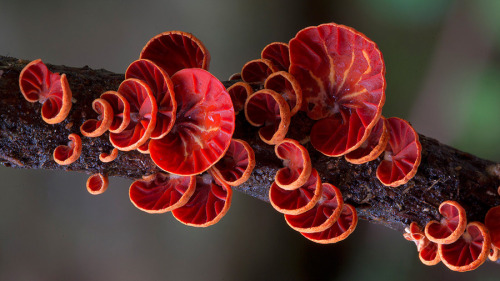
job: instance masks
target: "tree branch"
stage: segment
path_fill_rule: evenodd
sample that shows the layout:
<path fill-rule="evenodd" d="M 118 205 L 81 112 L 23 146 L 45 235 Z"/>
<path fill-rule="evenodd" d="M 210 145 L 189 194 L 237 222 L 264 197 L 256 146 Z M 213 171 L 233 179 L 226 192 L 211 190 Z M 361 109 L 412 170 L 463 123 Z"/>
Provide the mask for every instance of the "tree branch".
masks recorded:
<path fill-rule="evenodd" d="M 353 165 L 341 158 L 329 158 L 314 150 L 309 142 L 305 145 L 309 151 L 314 166 L 320 174 L 324 182 L 329 182 L 337 186 L 342 192 L 345 201 L 355 206 L 360 218 L 382 224 L 388 227 L 401 231 L 413 220 L 423 226 L 432 219 L 441 219 L 437 208 L 444 200 L 456 200 L 467 210 L 468 221 L 483 221 L 486 213 L 492 206 L 500 205 L 500 197 L 497 192 L 500 185 L 500 164 L 489 161 L 444 145 L 433 139 L 420 134 L 420 139 L 423 148 L 421 165 L 415 177 L 406 184 L 397 188 L 384 187 L 377 179 L 374 173 L 381 159 L 360 165 Z M 73 164 L 61 167 L 52 160 L 52 152 L 57 146 L 68 142 L 67 136 L 71 133 L 79 133 L 79 127 L 86 120 L 97 116 L 92 109 L 92 101 L 105 91 L 116 90 L 123 79 L 123 75 L 103 70 L 93 70 L 87 67 L 77 68 L 49 65 L 49 69 L 54 72 L 66 73 L 73 95 L 73 106 L 67 119 L 60 124 L 48 125 L 41 119 L 40 104 L 25 101 L 19 90 L 18 81 L 20 71 L 29 61 L 0 56 L 0 163 L 9 167 L 29 169 L 52 169 L 84 172 L 90 174 L 97 172 L 103 172 L 109 175 L 134 179 L 159 171 L 148 155 L 135 152 L 121 152 L 116 160 L 106 164 L 99 160 L 99 153 L 113 150 L 106 134 L 98 138 L 82 138 L 83 148 L 81 157 Z M 275 172 L 283 165 L 274 154 L 274 147 L 263 143 L 258 137 L 257 130 L 245 121 L 242 113 L 237 118 L 237 123 L 234 137 L 246 140 L 255 149 L 257 165 L 249 181 L 234 189 L 268 202 L 268 189 L 274 179 Z M 302 140 L 309 134 L 313 122 L 301 113 L 293 118 L 287 137 Z"/>

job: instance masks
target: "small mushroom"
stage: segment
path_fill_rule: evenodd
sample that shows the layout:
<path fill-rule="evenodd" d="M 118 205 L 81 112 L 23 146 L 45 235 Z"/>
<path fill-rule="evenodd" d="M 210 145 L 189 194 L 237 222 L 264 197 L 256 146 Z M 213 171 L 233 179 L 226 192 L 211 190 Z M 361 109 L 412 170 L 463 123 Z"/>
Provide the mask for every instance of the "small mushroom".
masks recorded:
<path fill-rule="evenodd" d="M 106 132 L 110 128 L 113 121 L 113 117 L 114 115 L 113 110 L 110 104 L 106 100 L 99 98 L 93 101 L 92 106 L 94 110 L 98 115 L 98 119 L 90 119 L 86 121 L 81 125 L 80 130 L 82 134 L 87 137 L 96 137 L 100 136 Z"/>
<path fill-rule="evenodd" d="M 378 166 L 376 174 L 381 183 L 387 186 L 396 187 L 408 182 L 416 173 L 421 160 L 421 155 L 422 147 L 420 143 L 418 134 L 408 122 L 402 119 L 394 117 L 392 117 L 385 120 L 389 131 L 389 140 L 384 153 L 384 159 Z"/>
<path fill-rule="evenodd" d="M 322 194 L 322 186 L 320 178 L 317 171 L 313 169 L 310 176 L 304 185 L 294 190 L 287 190 L 280 188 L 274 181 L 269 190 L 269 199 L 272 206 L 279 212 L 285 214 L 296 215 L 304 213 L 313 208 L 320 199 Z"/>
<path fill-rule="evenodd" d="M 87 190 L 90 194 L 94 195 L 98 195 L 101 194 L 106 191 L 107 188 L 109 183 L 107 174 L 97 173 L 92 175 L 88 178 L 88 179 L 86 183 Z"/>
<path fill-rule="evenodd" d="M 244 82 L 251 83 L 256 83 L 263 84 L 266 79 L 270 75 L 274 72 L 278 71 L 278 69 L 270 60 L 264 59 L 256 59 L 246 63 L 243 67 L 241 73 L 242 78 Z"/>
<path fill-rule="evenodd" d="M 212 175 L 217 177 L 222 182 L 230 186 L 237 186 L 247 181 L 250 177 L 256 163 L 254 151 L 248 143 L 242 140 L 236 139 L 232 139 L 229 147 L 222 159 L 213 165 L 210 170 Z"/>
<path fill-rule="evenodd" d="M 104 152 L 99 155 L 99 157 L 100 161 L 106 163 L 114 161 L 117 158 L 118 154 L 118 150 L 119 149 L 113 148 L 110 154 Z"/>
<path fill-rule="evenodd" d="M 307 149 L 297 141 L 292 139 L 284 139 L 275 146 L 275 153 L 279 159 L 282 159 L 285 167 L 278 170 L 275 176 L 275 183 L 284 190 L 294 190 L 304 185 L 309 178 L 312 170 L 312 164 Z"/>
<path fill-rule="evenodd" d="M 208 70 L 210 61 L 210 55 L 208 51 L 201 41 L 192 34 L 180 31 L 170 31 L 161 33 L 150 39 L 141 52 L 140 59 L 146 59 L 150 60 L 159 66 L 171 76 L 179 70 L 187 68 L 199 68 Z"/>
<path fill-rule="evenodd" d="M 438 253 L 437 243 L 432 242 L 427 238 L 422 230 L 416 222 L 412 222 L 408 228 L 404 230 L 408 231 L 404 235 L 405 239 L 415 242 L 419 254 L 419 258 L 423 264 L 430 266 L 438 264 L 440 261 L 440 257 Z"/>
<path fill-rule="evenodd" d="M 500 257 L 500 249 L 492 244 L 491 247 L 489 255 L 488 253 L 488 258 L 492 261 L 494 262 L 498 260 Z"/>
<path fill-rule="evenodd" d="M 21 92 L 27 101 L 32 102 L 40 102 L 42 105 L 41 114 L 44 121 L 49 124 L 54 124 L 62 122 L 68 115 L 71 108 L 72 93 L 65 74 L 54 73 L 50 72 L 44 63 L 39 58 L 27 64 L 20 73 L 19 84 Z"/>
<path fill-rule="evenodd" d="M 114 133 L 117 134 L 123 132 L 127 128 L 130 123 L 130 105 L 126 98 L 119 93 L 115 91 L 108 91 L 102 94 L 101 94 L 100 98 L 107 101 L 111 106 L 113 110 L 113 119 L 111 125 L 109 129 L 110 133 Z"/>
<path fill-rule="evenodd" d="M 179 176 L 162 173 L 157 173 L 135 181 L 131 185 L 129 191 L 129 196 L 132 203 L 140 210 L 150 213 L 164 213 L 173 210 L 186 204 L 195 191 L 196 184 L 196 180 L 194 176 Z"/>
<path fill-rule="evenodd" d="M 233 74 L 229 77 L 228 81 L 233 81 L 242 80 L 241 73 L 235 73 Z"/>
<path fill-rule="evenodd" d="M 345 159 L 349 162 L 355 164 L 362 164 L 373 160 L 380 156 L 380 155 L 385 149 L 389 140 L 389 134 L 386 123 L 384 117 L 380 117 L 379 121 L 377 123 L 373 129 L 368 138 L 360 147 L 353 151 L 345 155 Z"/>
<path fill-rule="evenodd" d="M 488 230 L 490 234 L 491 238 L 491 242 L 496 248 L 500 248 L 500 206 L 496 206 L 496 207 L 491 208 L 487 213 L 485 217 L 484 223 Z"/>
<path fill-rule="evenodd" d="M 288 71 L 290 65 L 289 50 L 288 44 L 280 42 L 274 42 L 269 44 L 262 50 L 261 54 L 261 58 L 270 60 L 279 70 Z"/>
<path fill-rule="evenodd" d="M 458 203 L 454 201 L 445 201 L 440 204 L 439 211 L 443 217 L 440 222 L 435 221 L 431 221 L 426 225 L 425 230 L 426 237 L 431 241 L 440 244 L 450 244 L 456 241 L 463 233 L 465 229 L 467 224 L 466 219 L 466 213 L 462 206 Z"/>
<path fill-rule="evenodd" d="M 263 89 L 252 94 L 247 100 L 245 104 L 245 115 L 248 122 L 255 127 L 264 126 L 259 129 L 259 136 L 265 143 L 273 145 L 283 140 L 285 137 L 289 127 L 291 118 L 289 106 L 285 100 L 280 94 L 268 89 Z"/>
<path fill-rule="evenodd" d="M 272 73 L 268 76 L 264 83 L 264 88 L 273 90 L 281 94 L 289 104 L 291 116 L 295 115 L 302 107 L 302 91 L 298 82 L 292 75 L 285 71 L 280 71 Z"/>
<path fill-rule="evenodd" d="M 195 191 L 188 202 L 183 206 L 173 210 L 172 213 L 175 218 L 184 224 L 196 227 L 206 227 L 217 223 L 228 211 L 231 203 L 232 195 L 232 189 L 228 186 L 218 181 L 209 174 L 205 174 L 202 176 L 196 176 L 196 186 Z"/>
<path fill-rule="evenodd" d="M 252 93 L 253 95 L 253 90 L 249 84 L 245 82 L 237 82 L 228 88 L 227 89 L 232 101 L 235 113 L 236 114 L 237 114 L 242 110 L 244 109 L 244 106 L 247 99 Z"/>
<path fill-rule="evenodd" d="M 450 244 L 438 244 L 438 251 L 442 261 L 449 269 L 456 271 L 463 272 L 473 270 L 475 269 L 485 262 L 490 252 L 491 243 L 490 236 L 486 227 L 482 223 L 476 222 L 470 222 L 467 226 L 465 231 L 458 240 Z"/>
<path fill-rule="evenodd" d="M 68 165 L 76 161 L 80 157 L 82 149 L 82 145 L 80 136 L 73 133 L 68 136 L 69 141 L 67 145 L 60 145 L 54 150 L 53 155 L 54 161 L 60 165 Z"/>

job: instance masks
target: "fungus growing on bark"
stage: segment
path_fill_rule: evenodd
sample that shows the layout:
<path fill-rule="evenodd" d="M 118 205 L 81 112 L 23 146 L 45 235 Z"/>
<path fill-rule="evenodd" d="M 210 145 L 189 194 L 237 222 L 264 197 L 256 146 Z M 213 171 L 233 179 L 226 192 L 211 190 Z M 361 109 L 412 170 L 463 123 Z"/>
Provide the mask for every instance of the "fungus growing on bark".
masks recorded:
<path fill-rule="evenodd" d="M 293 215 L 285 214 L 285 219 L 288 225 L 293 229 L 299 232 L 308 233 L 321 232 L 332 226 L 339 218 L 344 204 L 340 190 L 331 184 L 327 183 L 322 183 L 322 194 L 320 199 L 312 209 L 301 214 Z"/>
<path fill-rule="evenodd" d="M 98 195 L 101 194 L 106 191 L 107 188 L 109 183 L 107 174 L 97 173 L 92 175 L 88 178 L 88 179 L 86 183 L 87 190 L 90 194 L 94 195 Z"/>
<path fill-rule="evenodd" d="M 285 214 L 296 215 L 304 213 L 313 208 L 322 196 L 322 186 L 320 178 L 317 171 L 313 169 L 309 178 L 302 186 L 293 190 L 287 190 L 280 188 L 274 181 L 269 190 L 269 199 L 272 206 L 279 212 Z"/>
<path fill-rule="evenodd" d="M 491 240 L 492 246 L 493 244 L 496 248 L 500 248 L 500 206 L 498 206 L 491 208 L 486 214 L 484 223 L 488 230 L 490 234 Z"/>
<path fill-rule="evenodd" d="M 248 62 L 244 65 L 241 72 L 241 76 L 243 80 L 248 83 L 264 83 L 268 76 L 275 72 L 279 70 L 270 60 L 264 59 L 256 59 Z"/>
<path fill-rule="evenodd" d="M 455 242 L 463 233 L 465 229 L 467 224 L 466 219 L 466 213 L 462 206 L 458 203 L 454 201 L 445 201 L 440 204 L 439 209 L 440 214 L 443 216 L 442 220 L 440 222 L 436 221 L 431 221 L 426 225 L 425 230 L 425 234 L 428 239 L 433 242 L 440 244 L 449 244 Z"/>
<path fill-rule="evenodd" d="M 192 34 L 180 31 L 168 31 L 157 35 L 148 41 L 148 42 L 142 50 L 140 55 L 140 59 L 146 59 L 150 60 L 165 70 L 167 74 L 171 76 L 179 70 L 187 68 L 199 68 L 208 70 L 210 61 L 210 54 L 201 41 L 194 36 Z"/>
<path fill-rule="evenodd" d="M 491 247 L 489 255 L 488 253 L 488 258 L 492 261 L 494 262 L 498 260 L 500 257 L 500 252 L 499 248 L 498 248 L 492 244 Z"/>
<path fill-rule="evenodd" d="M 368 138 L 360 147 L 353 151 L 345 155 L 345 159 L 349 162 L 355 164 L 362 164 L 373 160 L 380 156 L 380 155 L 385 149 L 387 145 L 389 139 L 389 135 L 386 123 L 384 117 L 380 117 L 379 121 L 377 123 L 370 134 Z"/>
<path fill-rule="evenodd" d="M 386 123 L 389 133 L 389 140 L 384 153 L 384 159 L 378 166 L 376 174 L 381 183 L 387 186 L 396 187 L 408 182 L 416 173 L 421 160 L 421 155 L 422 147 L 420 143 L 418 134 L 408 122 L 402 119 L 393 117 L 386 119 Z"/>
<path fill-rule="evenodd" d="M 211 74 L 205 70 L 192 68 L 178 71 L 172 78 L 178 106 L 177 111 L 176 121 L 171 131 L 164 137 L 160 139 L 152 139 L 149 146 L 150 156 L 157 166 L 170 173 L 181 175 L 195 175 L 207 170 L 214 164 L 223 157 L 230 144 L 235 126 L 235 117 L 231 98 L 220 81 Z"/>
<path fill-rule="evenodd" d="M 106 100 L 99 98 L 93 101 L 92 106 L 94 110 L 98 115 L 98 119 L 90 119 L 86 121 L 81 125 L 80 130 L 82 134 L 87 137 L 96 137 L 100 136 L 106 132 L 110 128 L 113 121 L 113 114 L 114 116 L 113 110 L 110 104 Z"/>
<path fill-rule="evenodd" d="M 54 161 L 60 165 L 68 165 L 76 161 L 80 157 L 82 149 L 82 145 L 80 136 L 73 133 L 68 136 L 69 141 L 67 145 L 60 145 L 55 149 L 53 153 L 53 157 Z"/>
<path fill-rule="evenodd" d="M 134 78 L 130 78 L 123 81 L 120 85 L 118 91 L 128 102 L 130 109 L 130 121 L 126 129 L 119 133 L 110 133 L 109 138 L 112 145 L 118 149 L 124 151 L 128 151 L 136 149 L 147 141 L 155 127 L 157 111 L 157 105 L 150 87 L 143 81 Z"/>
<path fill-rule="evenodd" d="M 236 139 L 232 139 L 229 147 L 222 159 L 213 165 L 210 171 L 212 175 L 217 177 L 222 182 L 230 186 L 236 186 L 240 185 L 249 179 L 256 163 L 254 151 L 248 143 L 242 140 Z"/>
<path fill-rule="evenodd" d="M 449 269 L 456 271 L 463 272 L 473 270 L 475 269 L 485 262 L 490 252 L 491 243 L 490 236 L 486 227 L 482 224 L 478 222 L 470 222 L 467 226 L 465 231 L 459 239 L 450 244 L 438 244 L 438 251 L 442 261 Z"/>
<path fill-rule="evenodd" d="M 278 70 L 288 71 L 290 65 L 289 50 L 288 44 L 280 42 L 274 42 L 269 44 L 262 50 L 261 54 L 261 58 L 269 60 L 275 65 Z"/>
<path fill-rule="evenodd" d="M 196 186 L 195 191 L 188 202 L 183 206 L 173 210 L 172 213 L 175 218 L 184 224 L 197 227 L 206 227 L 217 223 L 228 211 L 231 203 L 232 195 L 232 189 L 225 184 L 218 181 L 208 173 L 201 176 L 196 176 Z"/>
<path fill-rule="evenodd" d="M 150 213 L 164 213 L 173 210 L 186 204 L 195 191 L 196 185 L 196 180 L 195 176 L 179 176 L 162 173 L 157 173 L 143 178 L 143 179 L 134 181 L 131 185 L 129 191 L 129 196 L 132 203 L 140 210 Z"/>
<path fill-rule="evenodd" d="M 235 114 L 237 114 L 242 110 L 244 109 L 244 106 L 247 99 L 252 93 L 253 95 L 253 90 L 249 84 L 245 82 L 236 82 L 228 88 L 227 87 L 227 92 L 228 92 L 231 98 L 233 105 Z"/>
<path fill-rule="evenodd" d="M 100 98 L 107 101 L 111 106 L 113 110 L 113 116 L 111 125 L 109 129 L 110 133 L 114 133 L 117 134 L 123 132 L 128 126 L 130 122 L 130 105 L 124 96 L 119 93 L 115 91 L 108 91 L 102 94 L 101 94 Z"/>
<path fill-rule="evenodd" d="M 407 229 L 404 235 L 405 239 L 409 241 L 413 241 L 416 244 L 418 253 L 419 253 L 419 258 L 423 264 L 430 266 L 435 265 L 441 261 L 440 257 L 438 253 L 437 243 L 432 242 L 426 237 L 424 233 L 418 225 L 418 224 L 413 221 Z"/>
<path fill-rule="evenodd" d="M 281 94 L 285 99 L 288 103 L 290 110 L 291 116 L 295 115 L 301 108 L 302 104 L 302 91 L 300 86 L 298 82 L 292 75 L 285 71 L 278 71 L 268 76 L 264 83 L 264 87 L 267 89 L 270 89 Z"/>
<path fill-rule="evenodd" d="M 302 88 L 303 100 L 302 108 L 312 120 L 318 120 L 313 126 L 311 133 L 311 143 L 319 151 L 328 156 L 338 156 L 343 155 L 359 147 L 367 138 L 381 115 L 383 105 L 385 101 L 385 67 L 381 53 L 375 43 L 362 34 L 348 27 L 331 23 L 306 28 L 300 31 L 289 43 L 290 60 L 290 72 L 297 80 Z"/>
<path fill-rule="evenodd" d="M 100 161 L 106 163 L 114 161 L 117 158 L 118 154 L 118 150 L 119 149 L 113 148 L 110 154 L 104 152 L 99 155 L 99 157 Z"/>
<path fill-rule="evenodd" d="M 285 99 L 280 94 L 268 89 L 263 89 L 252 94 L 247 100 L 245 104 L 245 115 L 248 122 L 252 125 L 257 127 L 264 126 L 259 129 L 259 136 L 266 144 L 276 144 L 284 139 L 289 128 L 291 116 L 289 107 Z"/>
<path fill-rule="evenodd" d="M 49 124 L 54 124 L 62 122 L 67 116 L 71 108 L 72 93 L 65 74 L 54 73 L 50 72 L 44 63 L 39 58 L 26 65 L 21 72 L 19 78 L 19 85 L 21 92 L 27 101 L 33 103 L 39 101 L 42 105 L 41 114 L 44 121 Z"/>
<path fill-rule="evenodd" d="M 294 190 L 304 185 L 309 178 L 312 170 L 312 164 L 307 149 L 301 145 L 298 141 L 291 139 L 284 139 L 275 146 L 275 153 L 279 159 L 282 159 L 285 167 L 277 171 L 275 178 L 275 183 L 284 190 Z"/>

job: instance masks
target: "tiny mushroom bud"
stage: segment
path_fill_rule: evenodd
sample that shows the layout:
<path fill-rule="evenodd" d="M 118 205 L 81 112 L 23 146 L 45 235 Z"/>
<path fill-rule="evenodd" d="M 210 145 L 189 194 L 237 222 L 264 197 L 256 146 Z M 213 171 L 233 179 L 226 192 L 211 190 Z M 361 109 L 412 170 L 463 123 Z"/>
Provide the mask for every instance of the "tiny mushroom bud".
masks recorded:
<path fill-rule="evenodd" d="M 357 149 L 345 155 L 345 159 L 349 162 L 355 164 L 362 164 L 373 160 L 380 156 L 380 155 L 385 149 L 387 145 L 389 139 L 389 135 L 386 123 L 384 117 L 381 117 L 373 129 L 367 140 Z"/>
<path fill-rule="evenodd" d="M 232 139 L 230 145 L 223 158 L 213 165 L 210 170 L 213 176 L 216 176 L 218 180 L 230 186 L 236 186 L 240 185 L 249 179 L 255 166 L 255 155 L 253 150 L 247 142 L 237 139 Z"/>
<path fill-rule="evenodd" d="M 118 149 L 114 148 L 113 148 L 111 153 L 110 154 L 102 152 L 99 156 L 100 161 L 106 163 L 114 161 L 117 158 L 118 154 Z"/>
<path fill-rule="evenodd" d="M 106 132 L 110 128 L 113 121 L 113 114 L 114 116 L 113 110 L 110 104 L 104 99 L 99 98 L 93 101 L 92 106 L 95 112 L 99 114 L 98 119 L 91 119 L 86 121 L 81 125 L 80 130 L 82 134 L 87 137 L 96 137 L 100 136 Z"/>
<path fill-rule="evenodd" d="M 287 72 L 283 71 L 278 71 L 268 76 L 264 83 L 264 87 L 275 91 L 281 94 L 289 104 L 291 116 L 295 115 L 302 107 L 302 91 L 300 86 L 298 82 L 292 75 Z"/>
<path fill-rule="evenodd" d="M 97 173 L 89 177 L 86 183 L 87 190 L 90 194 L 94 195 L 98 195 L 101 194 L 106 191 L 107 188 L 109 183 L 107 174 Z"/>
<path fill-rule="evenodd" d="M 269 44 L 262 50 L 261 54 L 261 58 L 270 60 L 277 68 L 279 70 L 288 71 L 290 65 L 289 50 L 288 44 L 280 42 L 274 42 Z"/>
<path fill-rule="evenodd" d="M 82 147 L 81 139 L 79 135 L 73 133 L 68 136 L 69 141 L 67 145 L 60 145 L 54 150 L 53 155 L 54 161 L 60 165 L 68 165 L 76 161 L 81 155 Z"/>
<path fill-rule="evenodd" d="M 309 178 L 312 170 L 312 164 L 307 149 L 297 141 L 292 139 L 284 139 L 275 146 L 275 153 L 278 158 L 282 159 L 285 167 L 277 171 L 275 178 L 275 183 L 284 190 L 294 190 L 304 185 Z"/>
<path fill-rule="evenodd" d="M 454 201 L 446 201 L 440 204 L 439 211 L 443 217 L 442 222 L 432 221 L 426 224 L 425 231 L 426 237 L 431 241 L 440 244 L 449 244 L 455 242 L 463 233 L 465 229 L 467 224 L 466 219 L 466 213 L 463 207 L 458 203 Z"/>
<path fill-rule="evenodd" d="M 245 82 L 237 82 L 228 88 L 227 87 L 227 91 L 231 97 L 231 99 L 233 103 L 235 114 L 237 114 L 242 110 L 244 109 L 244 106 L 247 99 L 252 93 L 253 95 L 253 90 L 249 84 Z"/>
<path fill-rule="evenodd" d="M 278 69 L 270 60 L 264 59 L 256 59 L 246 63 L 243 67 L 241 73 L 242 78 L 244 82 L 251 83 L 258 83 L 263 84 L 266 79 L 270 75 L 274 72 L 278 71 Z"/>

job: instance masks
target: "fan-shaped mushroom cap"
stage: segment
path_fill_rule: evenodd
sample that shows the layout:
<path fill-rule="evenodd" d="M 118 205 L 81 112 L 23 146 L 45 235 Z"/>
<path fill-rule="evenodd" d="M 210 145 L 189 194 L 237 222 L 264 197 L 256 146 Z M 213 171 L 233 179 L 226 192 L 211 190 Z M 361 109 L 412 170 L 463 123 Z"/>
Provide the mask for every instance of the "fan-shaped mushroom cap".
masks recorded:
<path fill-rule="evenodd" d="M 123 132 L 127 128 L 130 123 L 130 105 L 126 98 L 119 93 L 115 91 L 108 91 L 103 93 L 100 98 L 107 101 L 111 106 L 113 110 L 113 119 L 111 125 L 109 129 L 110 133 L 115 133 L 117 134 Z"/>
<path fill-rule="evenodd" d="M 467 224 L 466 219 L 466 213 L 462 206 L 458 203 L 454 201 L 445 201 L 440 204 L 439 211 L 443 217 L 442 222 L 431 221 L 426 225 L 425 230 L 426 237 L 431 241 L 440 244 L 450 244 L 456 241 L 462 235 L 465 230 Z"/>
<path fill-rule="evenodd" d="M 149 60 L 141 59 L 133 62 L 127 69 L 125 74 L 125 78 L 135 78 L 144 81 L 150 88 L 157 105 L 158 111 L 155 127 L 151 134 L 151 138 L 155 139 L 164 137 L 171 129 L 175 121 L 177 105 L 175 98 L 173 83 L 167 73 L 161 68 Z"/>
<path fill-rule="evenodd" d="M 141 52 L 140 59 L 147 59 L 152 61 L 164 70 L 171 76 L 179 70 L 187 68 L 200 68 L 208 70 L 210 61 L 210 55 L 208 51 L 201 41 L 190 33 L 179 31 L 168 31 L 157 35 L 151 39 L 150 39 Z"/>
<path fill-rule="evenodd" d="M 322 191 L 322 186 L 320 178 L 317 171 L 313 169 L 309 178 L 303 186 L 293 190 L 287 190 L 280 188 L 274 181 L 269 190 L 269 199 L 272 206 L 279 212 L 286 214 L 297 215 L 306 212 L 314 207 L 321 197 Z"/>
<path fill-rule="evenodd" d="M 487 213 L 485 217 L 485 225 L 487 228 L 490 234 L 491 238 L 491 242 L 496 248 L 500 248 L 500 206 L 496 206 L 496 207 L 491 208 Z"/>
<path fill-rule="evenodd" d="M 345 155 L 345 159 L 349 162 L 355 164 L 362 164 L 373 160 L 380 156 L 380 155 L 385 149 L 387 145 L 389 138 L 389 134 L 386 123 L 384 117 L 380 117 L 379 121 L 377 123 L 373 129 L 368 138 L 360 147 L 353 151 Z"/>
<path fill-rule="evenodd" d="M 385 67 L 381 53 L 375 44 L 364 35 L 351 28 L 332 23 L 304 28 L 289 42 L 290 62 L 290 73 L 298 80 L 303 92 L 303 102 L 302 109 L 306 111 L 309 117 L 315 120 L 323 119 L 315 124 L 311 132 L 311 142 L 317 150 L 328 156 L 339 156 L 347 153 L 357 148 L 365 141 L 373 127 L 379 119 L 385 99 Z"/>
<path fill-rule="evenodd" d="M 289 50 L 288 44 L 280 42 L 274 42 L 269 44 L 262 50 L 261 54 L 261 58 L 270 60 L 277 68 L 279 70 L 288 71 L 290 65 Z"/>
<path fill-rule="evenodd" d="M 253 94 L 253 90 L 249 84 L 245 82 L 237 82 L 231 86 L 226 90 L 229 94 L 233 103 L 235 114 L 237 114 L 242 110 L 244 109 L 244 106 L 247 98 L 252 94 Z"/>
<path fill-rule="evenodd" d="M 196 180 L 194 176 L 179 176 L 162 173 L 157 173 L 146 177 L 141 180 L 137 180 L 132 183 L 129 190 L 129 196 L 132 203 L 140 210 L 150 213 L 162 213 L 170 211 L 182 206 L 187 203 L 195 191 L 196 184 Z"/>
<path fill-rule="evenodd" d="M 458 240 L 450 244 L 438 244 L 438 251 L 442 261 L 451 270 L 462 272 L 473 270 L 475 269 L 485 262 L 490 252 L 491 242 L 490 236 L 485 226 L 478 222 L 472 222 L 467 225 L 466 230 Z"/>
<path fill-rule="evenodd" d="M 275 91 L 281 94 L 285 99 L 289 105 L 290 111 L 291 116 L 295 115 L 300 109 L 302 105 L 302 91 L 298 82 L 292 75 L 287 72 L 283 71 L 279 71 L 273 73 L 268 76 L 264 83 L 264 87 Z"/>
<path fill-rule="evenodd" d="M 126 129 L 119 133 L 110 133 L 109 139 L 112 145 L 122 151 L 128 151 L 136 149 L 147 141 L 155 127 L 157 111 L 157 105 L 150 87 L 143 81 L 134 78 L 130 78 L 123 81 L 119 87 L 118 91 L 128 102 L 130 106 L 130 122 Z"/>
<path fill-rule="evenodd" d="M 283 97 L 279 94 L 272 90 L 267 89 L 263 89 L 252 94 L 247 100 L 245 104 L 245 115 L 248 122 L 254 126 L 264 126 L 259 131 L 260 138 L 267 144 L 276 144 L 285 138 L 290 124 L 291 116 L 289 106 Z"/>
<path fill-rule="evenodd" d="M 341 214 L 337 221 L 331 226 L 325 230 L 318 232 L 312 233 L 308 233 L 300 232 L 304 237 L 314 242 L 322 244 L 336 243 L 345 239 L 353 232 L 356 227 L 358 219 L 356 211 L 354 207 L 348 204 L 344 204 Z"/>
<path fill-rule="evenodd" d="M 384 159 L 377 168 L 376 176 L 383 185 L 394 187 L 407 183 L 416 173 L 421 160 L 421 155 L 422 147 L 420 143 L 418 134 L 408 122 L 399 118 L 392 117 L 385 120 L 389 131 L 389 141 L 385 150 Z"/>
<path fill-rule="evenodd" d="M 264 59 L 256 59 L 246 63 L 243 67 L 241 73 L 242 78 L 244 82 L 251 83 L 261 83 L 263 84 L 267 77 L 274 72 L 278 71 L 278 69 L 270 60 Z"/>
<path fill-rule="evenodd" d="M 110 104 L 106 100 L 99 98 L 93 101 L 92 106 L 95 112 L 99 114 L 97 119 L 90 119 L 86 121 L 81 125 L 80 130 L 82 134 L 87 137 L 96 137 L 100 136 L 106 132 L 110 128 L 113 121 L 113 117 L 114 115 L 113 110 Z"/>
<path fill-rule="evenodd" d="M 69 141 L 67 145 L 60 145 L 54 150 L 53 155 L 54 161 L 60 165 L 68 165 L 76 161 L 81 155 L 82 147 L 81 139 L 79 135 L 73 133 L 68 136 Z"/>
<path fill-rule="evenodd" d="M 186 225 L 198 227 L 206 227 L 217 223 L 228 211 L 231 203 L 232 195 L 232 189 L 228 186 L 215 180 L 211 175 L 207 174 L 201 176 L 196 176 L 196 186 L 195 191 L 188 202 L 183 206 L 172 211 L 173 216 L 178 220 Z"/>
<path fill-rule="evenodd" d="M 171 132 L 161 139 L 151 139 L 149 149 L 152 160 L 162 169 L 173 174 L 184 175 L 194 175 L 204 172 L 223 157 L 230 144 L 235 126 L 235 117 L 231 98 L 220 81 L 207 71 L 200 69 L 182 69 L 171 78 L 174 84 L 178 106 L 176 120 Z"/>
<path fill-rule="evenodd" d="M 314 207 L 310 210 L 298 215 L 285 215 L 285 219 L 289 226 L 296 231 L 306 233 L 321 232 L 332 226 L 340 216 L 344 204 L 340 190 L 336 187 L 328 183 L 322 183 L 322 193 L 321 197 Z"/>
<path fill-rule="evenodd" d="M 93 195 L 97 195 L 101 194 L 106 191 L 107 188 L 109 183 L 108 178 L 106 174 L 98 173 L 91 175 L 88 179 L 86 183 L 87 190 L 89 193 Z"/>
<path fill-rule="evenodd" d="M 218 180 L 230 186 L 236 186 L 240 185 L 249 179 L 255 166 L 255 155 L 253 150 L 247 142 L 237 139 L 232 139 L 229 147 L 222 159 L 213 165 L 210 170 L 212 175 L 217 177 Z"/>
<path fill-rule="evenodd" d="M 309 178 L 312 170 L 312 164 L 307 149 L 301 145 L 298 141 L 291 139 L 284 139 L 275 146 L 275 153 L 278 158 L 282 159 L 285 167 L 277 171 L 275 178 L 275 183 L 284 190 L 294 190 L 304 185 Z"/>
<path fill-rule="evenodd" d="M 417 249 L 419 253 L 419 258 L 423 264 L 430 266 L 436 264 L 440 262 L 440 258 L 438 253 L 437 244 L 428 240 L 421 228 L 420 228 L 416 222 L 412 222 L 409 227 L 405 229 L 407 233 L 404 234 L 405 239 L 415 242 Z"/>
<path fill-rule="evenodd" d="M 27 101 L 32 102 L 39 101 L 42 105 L 41 114 L 44 121 L 49 124 L 54 124 L 62 122 L 67 116 L 71 108 L 72 93 L 65 74 L 54 73 L 50 72 L 44 63 L 39 59 L 38 59 L 31 62 L 24 67 L 20 74 L 19 80 L 19 84 L 21 92 Z"/>

